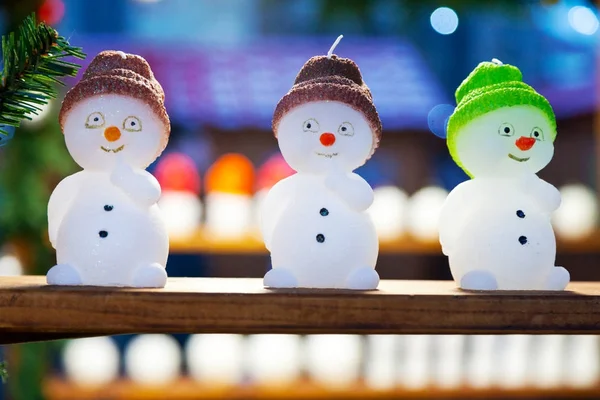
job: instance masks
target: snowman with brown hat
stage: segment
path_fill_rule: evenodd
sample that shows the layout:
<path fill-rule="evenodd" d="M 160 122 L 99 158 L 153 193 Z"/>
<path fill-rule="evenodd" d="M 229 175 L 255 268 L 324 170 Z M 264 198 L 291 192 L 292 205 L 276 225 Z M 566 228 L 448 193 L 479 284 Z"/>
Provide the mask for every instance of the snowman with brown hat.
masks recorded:
<path fill-rule="evenodd" d="M 277 183 L 270 191 L 263 203 L 261 229 L 266 247 L 271 252 L 272 268 L 264 277 L 264 285 L 273 288 L 301 287 L 367 290 L 378 287 L 379 277 L 375 269 L 378 253 L 378 239 L 373 223 L 366 211 L 373 202 L 373 191 L 366 181 L 351 171 L 366 163 L 378 145 L 381 134 L 381 123 L 369 90 L 363 81 L 359 68 L 352 60 L 335 56 L 331 53 L 340 40 L 340 36 L 326 56 L 316 56 L 307 61 L 298 74 L 293 87 L 278 103 L 273 118 L 273 130 L 284 158 L 297 173 Z"/>
<path fill-rule="evenodd" d="M 169 245 L 167 231 L 157 204 L 161 191 L 158 181 L 144 169 L 157 158 L 166 146 L 170 131 L 170 122 L 164 106 L 164 93 L 147 63 L 142 57 L 117 51 L 103 51 L 95 57 L 85 72 L 83 78 L 66 94 L 59 117 L 67 148 L 74 160 L 84 169 L 62 180 L 52 194 L 48 206 L 49 238 L 57 254 L 57 263 L 47 274 L 48 284 L 147 287 L 164 287 L 167 277 L 165 269 Z"/>

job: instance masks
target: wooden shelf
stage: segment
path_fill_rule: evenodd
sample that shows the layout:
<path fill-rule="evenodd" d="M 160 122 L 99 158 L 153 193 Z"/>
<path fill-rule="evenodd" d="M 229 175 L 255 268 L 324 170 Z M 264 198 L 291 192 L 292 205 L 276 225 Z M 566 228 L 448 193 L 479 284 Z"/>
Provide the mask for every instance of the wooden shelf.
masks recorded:
<path fill-rule="evenodd" d="M 238 240 L 219 240 L 211 239 L 201 230 L 187 239 L 171 239 L 170 250 L 173 254 L 182 253 L 223 254 L 258 255 L 269 255 L 260 238 L 254 234 Z M 441 248 L 437 241 L 420 241 L 407 235 L 399 240 L 380 242 L 380 254 L 389 254 L 442 255 Z M 588 238 L 576 241 L 558 240 L 556 249 L 560 253 L 600 253 L 600 232 Z"/>
<path fill-rule="evenodd" d="M 19 277 L 0 277 L 0 343 L 5 343 L 75 337 L 137 333 L 352 333 L 362 334 L 379 333 L 462 333 L 466 334 L 489 333 L 600 333 L 600 283 L 572 283 L 565 292 L 524 292 L 470 293 L 458 290 L 452 281 L 382 281 L 379 290 L 366 292 L 339 290 L 265 290 L 260 279 L 220 278 L 170 278 L 166 289 L 128 289 L 93 287 L 47 287 L 44 276 L 23 276 Z"/>
<path fill-rule="evenodd" d="M 83 388 L 58 379 L 50 379 L 44 386 L 44 392 L 48 400 L 94 400 L 98 399 L 131 400 L 160 400 L 171 398 L 182 400 L 211 400 L 226 399 L 230 400 L 253 399 L 406 399 L 425 398 L 446 399 L 504 399 L 509 398 L 532 399 L 553 399 L 580 398 L 597 399 L 599 394 L 598 388 L 582 389 L 570 389 L 566 388 L 550 389 L 523 388 L 510 390 L 497 388 L 483 389 L 471 389 L 467 388 L 448 390 L 435 389 L 409 390 L 404 389 L 374 390 L 358 384 L 348 388 L 337 390 L 328 389 L 309 383 L 280 387 L 212 387 L 200 384 L 188 379 L 181 379 L 168 385 L 153 388 L 141 386 L 126 380 L 119 381 L 100 388 Z"/>

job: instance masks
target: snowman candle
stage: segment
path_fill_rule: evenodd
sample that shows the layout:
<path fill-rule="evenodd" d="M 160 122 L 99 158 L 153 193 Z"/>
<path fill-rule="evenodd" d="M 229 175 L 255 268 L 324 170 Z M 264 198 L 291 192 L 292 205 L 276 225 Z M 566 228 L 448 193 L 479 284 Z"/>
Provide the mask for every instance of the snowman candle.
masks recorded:
<path fill-rule="evenodd" d="M 378 254 L 378 237 L 367 210 L 373 201 L 373 191 L 366 181 L 352 172 L 368 160 L 378 145 L 381 134 L 381 123 L 369 90 L 363 81 L 359 68 L 352 60 L 338 57 L 332 54 L 340 36 L 327 55 L 314 57 L 307 61 L 298 74 L 293 87 L 278 103 L 273 118 L 273 129 L 284 159 L 297 173 L 278 182 L 269 192 L 262 205 L 261 231 L 266 247 L 271 252 L 272 269 L 264 276 L 264 285 L 273 288 L 300 287 L 323 288 L 340 288 L 361 290 L 376 289 L 380 278 L 374 269 Z"/>
<path fill-rule="evenodd" d="M 57 264 L 47 273 L 47 283 L 57 285 L 128 286 L 133 287 L 164 287 L 167 277 L 165 270 L 169 245 L 166 227 L 157 205 L 161 192 L 159 182 L 144 169 L 156 159 L 166 146 L 170 130 L 170 123 L 164 104 L 164 92 L 143 57 L 116 51 L 103 51 L 94 58 L 81 80 L 66 95 L 61 108 L 59 118 L 68 151 L 83 170 L 62 180 L 51 195 L 48 207 L 49 239 L 57 254 Z"/>
<path fill-rule="evenodd" d="M 466 78 L 456 91 L 457 106 L 447 121 L 447 144 L 453 159 L 472 179 L 460 184 L 449 194 L 442 208 L 439 224 L 440 241 L 444 254 L 448 256 L 452 275 L 461 288 L 471 290 L 563 290 L 569 282 L 569 274 L 563 267 L 555 267 L 556 242 L 550 221 L 551 213 L 559 207 L 561 199 L 559 192 L 555 187 L 537 177 L 536 173 L 550 162 L 554 151 L 553 143 L 557 133 L 555 116 L 549 102 L 523 81 L 520 70 L 495 59 L 491 62 L 483 62 Z"/>

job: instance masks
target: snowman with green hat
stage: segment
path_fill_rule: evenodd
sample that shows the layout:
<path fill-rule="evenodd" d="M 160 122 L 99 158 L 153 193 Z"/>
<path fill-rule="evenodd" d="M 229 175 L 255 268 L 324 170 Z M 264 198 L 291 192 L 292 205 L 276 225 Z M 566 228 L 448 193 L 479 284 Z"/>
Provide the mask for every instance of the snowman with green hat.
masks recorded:
<path fill-rule="evenodd" d="M 552 158 L 554 150 L 553 143 L 557 134 L 555 116 L 550 103 L 530 86 L 524 83 L 519 68 L 495 60 L 480 63 L 456 90 L 457 106 L 446 122 L 446 135 L 448 148 L 453 159 L 472 179 L 457 186 L 449 195 L 442 209 L 439 224 L 440 241 L 444 254 L 448 256 L 452 275 L 461 288 L 469 290 L 563 290 L 569 282 L 570 276 L 566 269 L 555 266 L 556 243 L 550 220 L 551 213 L 559 207 L 561 199 L 559 192 L 555 187 L 537 177 L 536 173 L 546 166 Z"/>

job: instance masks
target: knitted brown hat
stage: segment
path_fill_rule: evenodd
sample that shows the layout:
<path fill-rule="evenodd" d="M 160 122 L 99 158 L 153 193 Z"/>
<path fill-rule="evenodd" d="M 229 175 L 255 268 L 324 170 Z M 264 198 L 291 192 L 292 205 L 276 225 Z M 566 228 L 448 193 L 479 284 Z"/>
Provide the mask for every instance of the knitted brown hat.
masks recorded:
<path fill-rule="evenodd" d="M 82 78 L 72 89 L 68 91 L 63 101 L 59 116 L 59 121 L 62 129 L 64 125 L 64 121 L 69 111 L 80 101 L 93 96 L 104 94 L 116 94 L 128 96 L 142 100 L 150 106 L 164 126 L 165 136 L 163 150 L 167 142 L 170 131 L 170 121 L 164 105 L 164 91 L 154 75 L 149 65 L 145 59 L 137 55 L 124 53 L 119 51 L 103 51 L 95 57 L 87 68 Z"/>
<path fill-rule="evenodd" d="M 299 72 L 291 89 L 278 103 L 275 110 L 272 125 L 276 137 L 278 126 L 283 115 L 300 105 L 314 101 L 338 101 L 346 104 L 363 114 L 369 123 L 374 134 L 373 151 L 377 147 L 381 137 L 382 129 L 381 122 L 372 99 L 372 95 L 367 85 L 363 82 L 360 70 L 354 61 L 344 58 L 339 58 L 335 55 L 329 56 L 315 56 L 308 60 Z"/>

